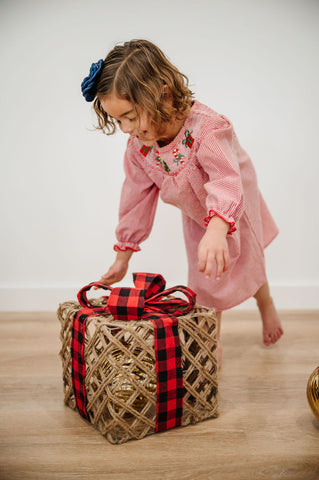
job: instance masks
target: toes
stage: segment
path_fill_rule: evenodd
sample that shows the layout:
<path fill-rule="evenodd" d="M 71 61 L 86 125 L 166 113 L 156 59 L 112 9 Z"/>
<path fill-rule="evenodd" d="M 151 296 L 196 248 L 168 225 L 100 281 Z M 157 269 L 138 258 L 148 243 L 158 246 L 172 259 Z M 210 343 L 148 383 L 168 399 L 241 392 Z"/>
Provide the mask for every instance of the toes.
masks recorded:
<path fill-rule="evenodd" d="M 280 338 L 283 334 L 283 332 L 282 328 L 279 328 L 272 332 L 264 332 L 263 339 L 264 339 L 264 343 L 266 346 L 270 346 L 271 344 L 275 344 Z"/>
<path fill-rule="evenodd" d="M 278 333 L 276 333 L 273 338 L 273 344 L 274 344 L 279 340 L 280 336 Z"/>
<path fill-rule="evenodd" d="M 283 335 L 283 331 L 281 327 L 279 327 L 276 331 L 276 341 L 275 339 L 276 343 L 281 337 Z"/>
<path fill-rule="evenodd" d="M 278 331 L 274 332 L 274 333 L 272 337 L 272 342 L 273 344 L 276 343 L 280 336 L 279 332 Z"/>
<path fill-rule="evenodd" d="M 268 346 L 271 345 L 272 342 L 273 344 L 271 334 L 265 333 L 264 334 L 264 345 Z"/>

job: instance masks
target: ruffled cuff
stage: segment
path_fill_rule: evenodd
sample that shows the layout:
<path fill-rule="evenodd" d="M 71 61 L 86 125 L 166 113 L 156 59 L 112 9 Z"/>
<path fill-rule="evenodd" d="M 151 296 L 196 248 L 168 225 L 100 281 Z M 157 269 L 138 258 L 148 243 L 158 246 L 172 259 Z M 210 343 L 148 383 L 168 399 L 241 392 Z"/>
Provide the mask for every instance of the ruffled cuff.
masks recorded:
<path fill-rule="evenodd" d="M 204 220 L 205 225 L 207 226 L 210 221 L 215 215 L 219 217 L 227 223 L 229 224 L 229 229 L 227 233 L 228 235 L 232 235 L 237 229 L 235 226 L 235 222 L 231 219 L 227 218 L 224 216 L 213 210 L 210 210 L 208 215 Z"/>
<path fill-rule="evenodd" d="M 118 242 L 118 243 L 113 246 L 115 247 L 113 247 L 116 252 L 121 251 L 125 251 L 129 249 L 135 252 L 139 251 L 141 250 L 138 244 L 137 243 L 129 242 Z"/>

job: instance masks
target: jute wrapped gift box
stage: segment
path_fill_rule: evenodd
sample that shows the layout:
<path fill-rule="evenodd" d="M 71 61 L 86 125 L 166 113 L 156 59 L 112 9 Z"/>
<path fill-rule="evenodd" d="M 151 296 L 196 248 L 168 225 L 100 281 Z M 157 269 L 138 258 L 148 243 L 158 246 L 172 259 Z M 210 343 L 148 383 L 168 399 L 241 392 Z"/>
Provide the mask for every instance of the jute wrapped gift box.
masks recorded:
<path fill-rule="evenodd" d="M 156 377 L 154 343 L 154 326 L 149 320 L 125 321 L 116 320 L 110 314 L 87 317 L 85 331 L 85 350 L 84 357 L 86 366 L 85 385 L 89 421 L 112 443 L 120 444 L 132 439 L 140 439 L 156 431 Z M 213 309 L 197 305 L 188 313 L 178 317 L 178 330 L 181 346 L 184 393 L 183 403 L 182 426 L 193 424 L 209 418 L 217 416 L 217 396 L 218 390 L 217 381 L 216 342 L 216 317 Z M 71 349 L 72 327 L 74 316 L 83 307 L 77 302 L 65 302 L 59 306 L 58 315 L 61 325 L 60 335 L 62 346 L 60 353 L 63 369 L 64 403 L 72 409 L 77 410 L 72 381 L 72 368 Z M 97 308 L 106 304 L 105 297 L 91 301 Z"/>

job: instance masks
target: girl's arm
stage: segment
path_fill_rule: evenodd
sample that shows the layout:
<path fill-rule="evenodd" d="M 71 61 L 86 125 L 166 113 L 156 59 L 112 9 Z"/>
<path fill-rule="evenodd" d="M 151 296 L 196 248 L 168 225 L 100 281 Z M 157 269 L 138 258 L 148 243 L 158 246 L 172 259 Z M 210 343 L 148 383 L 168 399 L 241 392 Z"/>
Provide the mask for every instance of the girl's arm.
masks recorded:
<path fill-rule="evenodd" d="M 102 276 L 100 282 L 108 284 L 114 283 L 123 279 L 127 271 L 130 258 L 134 251 L 140 251 L 139 244 L 147 238 L 151 231 L 158 201 L 159 189 L 145 172 L 138 160 L 139 150 L 134 149 L 134 140 L 130 137 L 124 159 L 124 168 L 126 176 L 122 188 L 119 212 L 119 222 L 116 229 L 117 244 L 113 247 L 117 253 L 115 261 L 106 273 Z"/>
<path fill-rule="evenodd" d="M 229 268 L 229 255 L 226 237 L 233 234 L 236 230 L 236 225 L 243 211 L 243 191 L 240 171 L 236 149 L 234 142 L 234 134 L 232 124 L 224 117 L 224 125 L 215 128 L 209 129 L 202 139 L 198 154 L 198 159 L 200 164 L 209 177 L 208 182 L 204 185 L 207 193 L 206 204 L 208 216 L 204 219 L 207 229 L 199 245 L 198 252 L 199 269 L 208 278 L 211 274 L 216 263 L 216 280 L 220 279 L 221 275 Z M 239 241 L 238 233 L 236 240 Z"/>

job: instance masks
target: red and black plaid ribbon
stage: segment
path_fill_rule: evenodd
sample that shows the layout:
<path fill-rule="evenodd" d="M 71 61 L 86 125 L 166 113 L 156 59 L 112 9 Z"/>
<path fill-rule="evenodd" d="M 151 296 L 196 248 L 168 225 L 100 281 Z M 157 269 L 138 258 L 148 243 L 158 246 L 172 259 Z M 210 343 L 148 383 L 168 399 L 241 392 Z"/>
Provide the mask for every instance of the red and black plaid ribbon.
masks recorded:
<path fill-rule="evenodd" d="M 110 314 L 115 318 L 121 320 L 129 320 L 149 319 L 154 325 L 155 350 L 156 362 L 157 384 L 157 407 L 156 432 L 182 425 L 183 399 L 182 355 L 178 330 L 178 316 L 189 312 L 194 306 L 196 297 L 195 292 L 184 286 L 178 286 L 165 290 L 165 281 L 161 275 L 157 275 L 145 273 L 133 273 L 135 288 L 110 287 L 100 283 L 92 283 L 82 289 L 78 295 L 79 301 L 84 308 L 76 314 L 73 321 L 71 350 L 72 354 L 72 381 L 77 405 L 79 412 L 84 418 L 89 419 L 86 407 L 84 350 L 85 336 L 85 323 L 88 316 L 93 316 Z M 86 293 L 93 285 L 111 291 L 109 297 L 105 297 L 108 302 L 106 307 L 94 307 L 87 301 Z M 181 292 L 187 297 L 186 301 L 176 297 L 166 298 L 177 291 Z"/>

